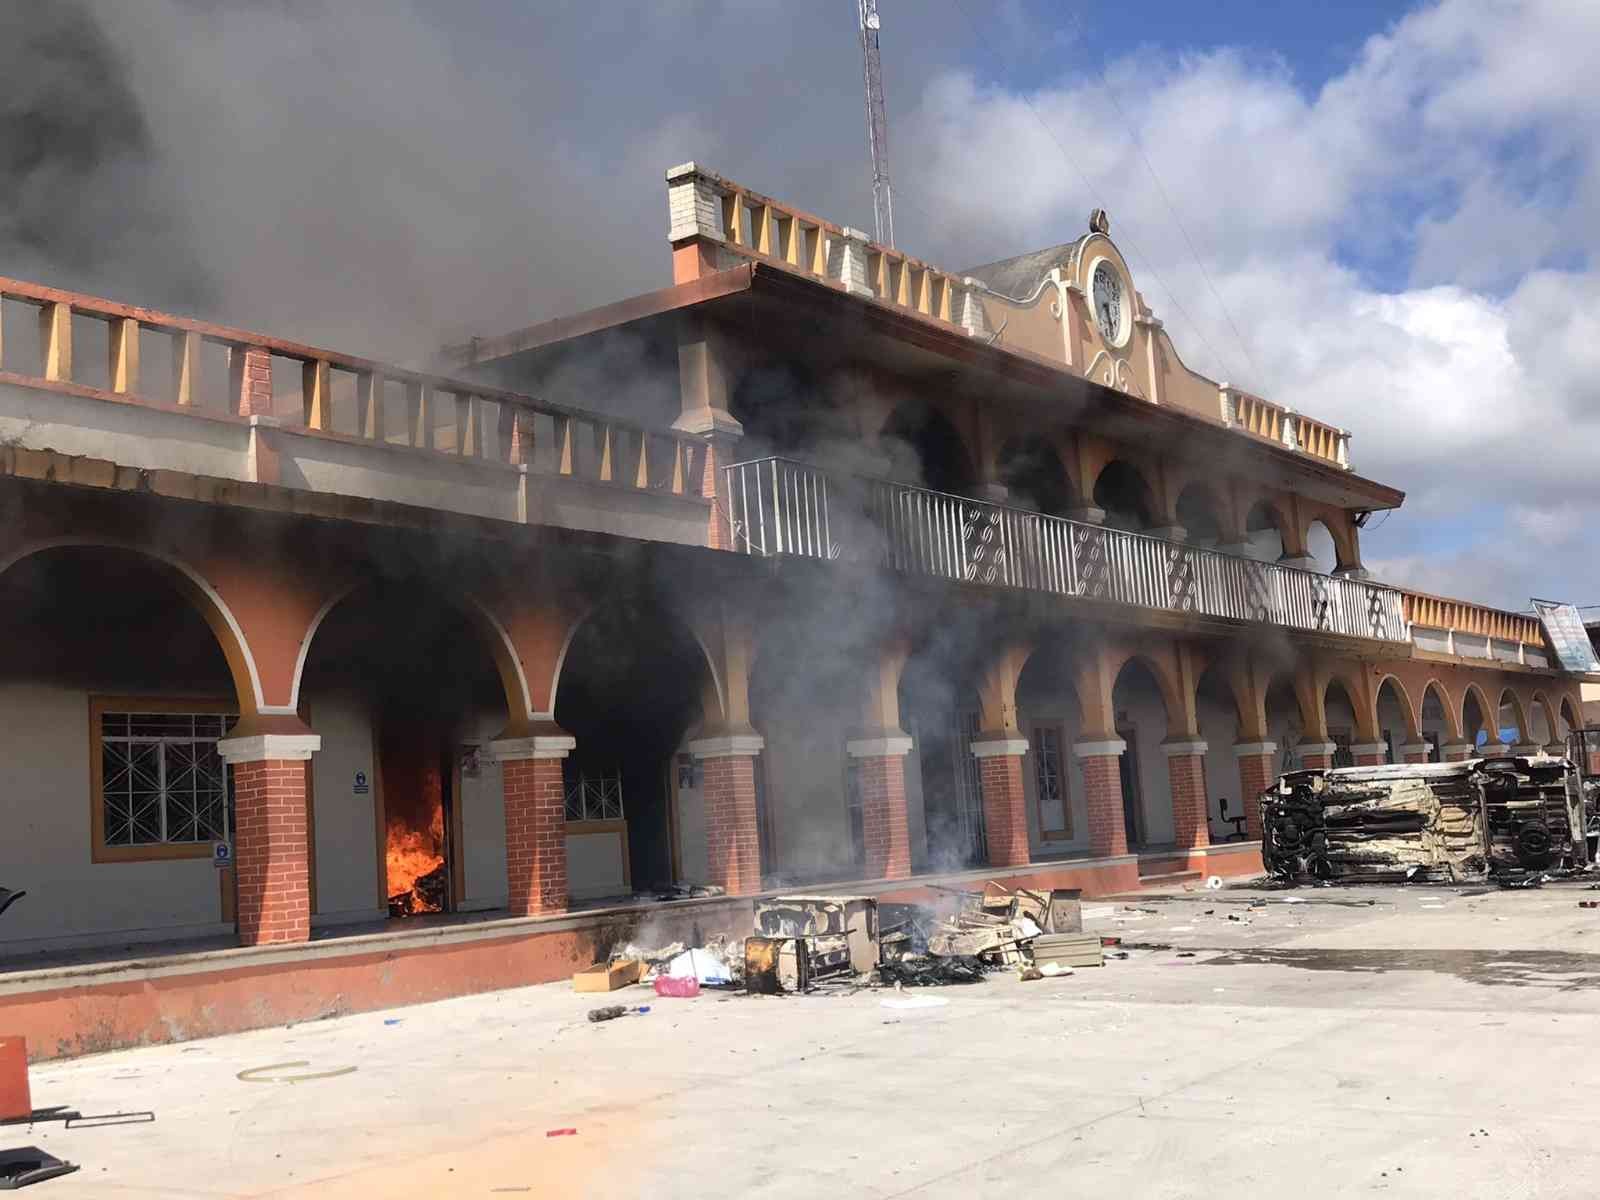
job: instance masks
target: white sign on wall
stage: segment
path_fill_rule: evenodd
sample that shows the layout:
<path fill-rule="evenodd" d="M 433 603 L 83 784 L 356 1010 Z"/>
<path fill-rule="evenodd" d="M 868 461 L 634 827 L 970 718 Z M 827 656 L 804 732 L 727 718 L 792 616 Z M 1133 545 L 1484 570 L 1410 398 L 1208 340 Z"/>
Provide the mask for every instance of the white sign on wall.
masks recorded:
<path fill-rule="evenodd" d="M 233 866 L 231 846 L 228 842 L 218 841 L 213 844 L 213 866 L 218 869 L 224 869 Z"/>

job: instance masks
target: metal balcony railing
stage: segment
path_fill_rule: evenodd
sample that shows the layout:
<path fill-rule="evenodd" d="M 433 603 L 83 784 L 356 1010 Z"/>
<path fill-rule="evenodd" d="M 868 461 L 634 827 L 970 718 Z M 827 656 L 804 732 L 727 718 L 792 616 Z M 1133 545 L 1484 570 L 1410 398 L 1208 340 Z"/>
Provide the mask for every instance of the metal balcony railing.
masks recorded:
<path fill-rule="evenodd" d="M 1399 589 L 1336 577 L 878 479 L 827 475 L 815 467 L 775 457 L 727 466 L 724 491 L 737 551 L 760 556 L 787 555 L 880 564 L 907 573 L 972 583 L 1108 601 L 1148 608 L 1397 642 L 1410 640 Z"/>

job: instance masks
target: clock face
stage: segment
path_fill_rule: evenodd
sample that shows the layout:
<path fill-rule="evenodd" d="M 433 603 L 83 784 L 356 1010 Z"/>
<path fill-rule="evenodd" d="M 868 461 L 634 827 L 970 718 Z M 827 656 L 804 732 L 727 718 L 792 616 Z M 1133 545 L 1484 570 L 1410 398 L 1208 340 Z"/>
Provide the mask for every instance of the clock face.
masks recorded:
<path fill-rule="evenodd" d="M 1102 262 L 1095 269 L 1092 282 L 1092 298 L 1099 330 L 1104 341 L 1110 345 L 1120 345 L 1124 337 L 1125 317 L 1125 303 L 1121 281 L 1114 269 L 1108 263 Z"/>

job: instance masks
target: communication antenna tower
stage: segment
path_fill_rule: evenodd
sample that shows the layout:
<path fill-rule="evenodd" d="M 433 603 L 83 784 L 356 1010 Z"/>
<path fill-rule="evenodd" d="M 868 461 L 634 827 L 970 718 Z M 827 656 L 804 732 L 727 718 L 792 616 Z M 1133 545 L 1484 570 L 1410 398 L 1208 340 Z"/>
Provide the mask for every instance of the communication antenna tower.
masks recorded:
<path fill-rule="evenodd" d="M 860 36 L 863 58 L 867 118 L 873 173 L 873 196 L 876 240 L 883 245 L 894 247 L 892 199 L 888 159 L 887 130 L 879 42 L 880 19 L 877 9 L 877 0 L 858 0 Z"/>

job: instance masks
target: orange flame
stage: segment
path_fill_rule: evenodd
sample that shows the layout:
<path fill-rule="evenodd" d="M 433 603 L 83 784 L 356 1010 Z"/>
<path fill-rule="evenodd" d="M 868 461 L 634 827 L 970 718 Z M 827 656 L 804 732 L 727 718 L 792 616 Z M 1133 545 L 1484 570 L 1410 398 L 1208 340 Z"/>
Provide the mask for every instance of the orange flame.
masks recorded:
<path fill-rule="evenodd" d="M 435 870 L 443 864 L 444 829 L 442 808 L 435 808 L 429 830 L 425 832 L 409 828 L 399 821 L 391 819 L 387 826 L 386 849 L 387 891 L 390 898 L 412 892 L 411 911 L 439 911 L 439 905 L 428 900 L 415 886 L 417 880 Z"/>

